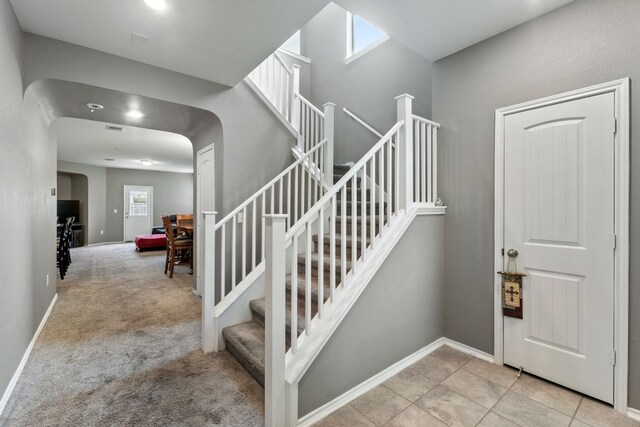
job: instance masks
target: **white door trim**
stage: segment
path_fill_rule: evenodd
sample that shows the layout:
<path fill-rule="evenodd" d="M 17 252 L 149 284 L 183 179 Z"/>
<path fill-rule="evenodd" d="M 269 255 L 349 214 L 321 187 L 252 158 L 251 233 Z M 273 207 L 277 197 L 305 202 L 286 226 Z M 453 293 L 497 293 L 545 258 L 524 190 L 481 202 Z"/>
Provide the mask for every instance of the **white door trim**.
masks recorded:
<path fill-rule="evenodd" d="M 123 187 L 123 210 L 122 214 L 123 222 L 123 241 L 126 242 L 127 240 L 127 206 L 128 202 L 127 197 L 127 192 L 128 188 L 133 187 L 142 188 L 140 187 L 148 188 L 149 190 L 150 201 L 149 206 L 149 227 L 150 233 L 153 228 L 153 190 L 153 186 L 143 185 L 131 185 L 133 184 L 126 185 L 126 183 Z"/>
<path fill-rule="evenodd" d="M 494 210 L 494 271 L 503 270 L 503 258 L 501 251 L 503 243 L 504 203 L 504 126 L 506 116 L 533 109 L 606 93 L 614 93 L 615 101 L 615 113 L 617 121 L 617 131 L 615 135 L 615 228 L 617 236 L 614 271 L 614 348 L 617 360 L 614 369 L 614 410 L 627 414 L 628 368 L 629 273 L 629 179 L 630 93 L 630 78 L 624 78 L 619 80 L 519 104 L 513 106 L 497 109 L 495 113 L 495 167 Z M 503 320 L 501 304 L 501 282 L 497 273 L 494 280 L 494 351 L 495 363 L 503 364 L 504 347 L 503 336 Z"/>
<path fill-rule="evenodd" d="M 194 215 L 196 226 L 196 256 L 195 260 L 196 272 L 196 288 L 193 292 L 198 295 L 202 295 L 202 274 L 199 273 L 200 269 L 200 261 L 202 257 L 203 248 L 202 243 L 204 239 L 204 234 L 201 228 L 201 223 L 202 213 L 200 195 L 200 190 L 197 186 L 199 185 L 199 177 L 200 157 L 206 152 L 210 150 L 213 152 L 214 166 L 214 180 L 213 180 L 214 202 L 215 206 L 215 144 L 213 143 L 197 151 L 196 156 L 195 168 L 196 170 L 196 210 Z"/>

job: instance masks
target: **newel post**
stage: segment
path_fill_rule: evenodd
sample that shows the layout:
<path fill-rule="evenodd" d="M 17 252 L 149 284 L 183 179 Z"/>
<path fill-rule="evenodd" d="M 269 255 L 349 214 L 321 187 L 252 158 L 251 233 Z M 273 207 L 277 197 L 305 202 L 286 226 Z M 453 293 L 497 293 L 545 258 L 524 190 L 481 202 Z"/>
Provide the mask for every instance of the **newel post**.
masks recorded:
<path fill-rule="evenodd" d="M 292 84 L 290 96 L 290 109 L 291 107 L 290 116 L 290 121 L 295 130 L 300 134 L 300 104 L 297 96 L 300 90 L 300 66 L 297 64 L 292 64 Z M 300 138 L 298 138 L 299 144 L 300 142 Z"/>
<path fill-rule="evenodd" d="M 397 105 L 397 122 L 404 121 L 404 125 L 400 131 L 400 136 L 398 142 L 399 146 L 396 149 L 399 157 L 400 167 L 399 187 L 400 191 L 399 197 L 400 203 L 399 209 L 407 210 L 413 202 L 413 124 L 412 101 L 414 97 L 408 94 L 404 94 L 396 97 Z"/>
<path fill-rule="evenodd" d="M 285 367 L 285 339 L 286 317 L 285 261 L 286 257 L 285 242 L 285 235 L 287 215 L 265 215 L 266 223 L 265 244 L 265 291 L 266 295 L 265 324 L 265 339 L 266 343 L 265 366 L 265 427 L 280 427 L 285 425 L 286 406 Z"/>
<path fill-rule="evenodd" d="M 203 259 L 198 261 L 203 268 L 202 310 L 202 346 L 203 352 L 208 353 L 216 350 L 216 342 L 217 338 L 214 326 L 215 286 L 215 264 L 216 260 L 215 253 L 215 234 L 216 212 L 203 212 L 204 241 L 203 248 Z"/>
<path fill-rule="evenodd" d="M 335 117 L 335 104 L 330 102 L 324 104 L 324 136 L 327 140 L 327 144 L 324 150 L 324 170 L 322 171 L 324 176 L 324 181 L 327 187 L 331 187 L 333 183 L 334 153 L 334 139 Z"/>

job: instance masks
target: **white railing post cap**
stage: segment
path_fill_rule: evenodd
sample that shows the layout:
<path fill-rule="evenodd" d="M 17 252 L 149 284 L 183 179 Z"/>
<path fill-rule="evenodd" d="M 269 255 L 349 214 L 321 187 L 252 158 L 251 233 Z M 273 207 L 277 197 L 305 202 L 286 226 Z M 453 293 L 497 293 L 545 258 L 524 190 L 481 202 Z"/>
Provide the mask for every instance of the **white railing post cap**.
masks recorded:
<path fill-rule="evenodd" d="M 217 211 L 204 211 L 202 212 L 203 216 L 208 216 L 217 215 Z"/>
<path fill-rule="evenodd" d="M 393 98 L 396 100 L 406 97 L 410 99 L 415 99 L 415 97 L 409 94 L 405 93 Z"/>
<path fill-rule="evenodd" d="M 335 103 L 331 102 L 325 102 L 327 103 L 323 104 L 323 107 L 331 106 L 335 107 L 336 105 Z"/>
<path fill-rule="evenodd" d="M 292 64 L 291 69 L 299 69 L 302 67 L 298 64 Z"/>

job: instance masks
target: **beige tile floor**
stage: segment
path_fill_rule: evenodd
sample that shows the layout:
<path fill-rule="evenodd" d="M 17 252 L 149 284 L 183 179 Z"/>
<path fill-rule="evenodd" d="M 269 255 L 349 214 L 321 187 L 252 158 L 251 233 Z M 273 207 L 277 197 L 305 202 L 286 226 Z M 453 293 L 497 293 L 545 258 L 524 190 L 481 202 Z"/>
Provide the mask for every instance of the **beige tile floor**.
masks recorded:
<path fill-rule="evenodd" d="M 517 371 L 511 368 L 494 365 L 445 346 L 432 353 L 377 387 L 315 424 L 316 427 L 335 426 L 353 427 L 364 426 L 419 427 L 425 426 L 540 427 L 553 426 L 590 427 L 640 427 L 639 423 L 615 412 L 609 406 L 564 388 L 526 374 L 517 379 Z"/>

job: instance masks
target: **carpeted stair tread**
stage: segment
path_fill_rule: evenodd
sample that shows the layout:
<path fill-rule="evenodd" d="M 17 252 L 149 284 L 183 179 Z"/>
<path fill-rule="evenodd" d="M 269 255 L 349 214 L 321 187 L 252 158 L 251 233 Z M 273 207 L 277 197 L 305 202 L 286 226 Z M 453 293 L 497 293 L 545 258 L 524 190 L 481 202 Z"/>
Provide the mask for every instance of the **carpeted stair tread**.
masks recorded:
<path fill-rule="evenodd" d="M 351 166 L 350 165 L 342 164 L 334 164 L 334 175 L 343 175 L 347 173 L 351 168 Z"/>
<path fill-rule="evenodd" d="M 362 212 L 362 207 L 363 205 L 361 197 L 355 202 L 348 200 L 345 206 L 345 209 L 348 215 L 351 215 L 354 206 L 355 204 L 357 216 Z M 381 203 L 386 213 L 387 202 L 380 202 L 376 200 L 374 204 L 375 208 L 375 212 L 378 214 Z M 371 211 L 371 201 L 368 197 L 365 203 L 366 208 L 368 215 Z M 342 211 L 342 204 L 339 199 L 337 203 L 336 210 L 337 214 L 340 214 Z M 378 196 L 378 194 L 375 195 Z"/>
<path fill-rule="evenodd" d="M 298 299 L 301 304 L 304 304 L 306 292 L 306 284 L 304 274 L 298 274 L 297 283 L 296 282 Z M 317 306 L 318 296 L 318 278 L 316 274 L 312 274 L 311 279 L 312 284 L 311 289 L 311 301 L 313 306 Z M 323 288 L 323 298 L 326 302 L 330 295 L 330 276 L 324 273 Z M 293 285 L 292 274 L 287 274 L 286 279 L 287 301 L 290 301 L 290 293 Z M 336 275 L 336 287 L 340 281 L 340 276 Z"/>
<path fill-rule="evenodd" d="M 317 271 L 320 261 L 318 252 L 313 252 L 315 253 L 310 254 L 310 260 L 312 269 L 316 271 L 316 277 L 317 275 Z M 322 259 L 324 270 L 324 274 L 325 278 L 328 277 L 331 267 L 331 261 L 329 257 L 325 254 Z M 298 257 L 298 265 L 305 267 L 306 263 L 306 255 L 301 253 Z M 336 263 L 335 267 L 336 269 L 336 274 L 340 275 L 342 267 L 340 263 Z M 351 271 L 351 261 L 347 260 L 346 267 L 347 271 Z"/>
<path fill-rule="evenodd" d="M 265 325 L 266 299 L 263 298 L 250 301 L 250 307 L 255 321 L 264 327 Z M 299 303 L 297 307 L 297 324 L 298 336 L 304 331 L 305 313 L 305 309 L 304 304 Z M 290 298 L 287 298 L 286 305 L 286 333 L 287 345 L 290 345 L 291 319 L 291 307 Z M 315 314 L 312 309 L 312 313 Z"/>
<path fill-rule="evenodd" d="M 337 227 L 336 232 L 335 242 L 337 248 L 341 248 L 342 244 L 342 237 L 339 229 Z M 330 247 L 331 243 L 331 237 L 330 233 L 326 233 L 328 234 L 324 234 L 323 243 L 324 247 Z M 349 233 L 351 230 L 348 229 L 347 237 L 345 241 L 347 248 L 351 248 L 353 245 L 353 240 Z M 313 241 L 317 247 L 319 243 L 319 237 L 316 233 L 312 238 Z M 357 239 L 358 247 L 361 247 L 362 242 L 362 238 L 360 234 L 358 234 Z M 370 242 L 370 239 L 368 236 L 366 240 L 367 246 Z M 325 255 L 329 252 L 325 251 Z"/>
<path fill-rule="evenodd" d="M 257 322 L 253 320 L 252 321 L 227 327 L 223 329 L 222 334 L 226 342 L 227 349 L 264 388 L 265 364 L 265 332 L 264 327 Z"/>
<path fill-rule="evenodd" d="M 344 177 L 344 174 L 334 174 L 333 178 L 334 180 L 334 184 L 335 184 L 341 179 Z M 358 184 L 361 182 L 361 177 L 356 177 L 356 180 Z M 353 178 L 352 177 L 349 181 L 349 185 L 352 182 Z"/>
<path fill-rule="evenodd" d="M 343 218 L 340 216 L 336 216 L 336 227 L 341 226 Z M 348 227 L 353 223 L 353 217 L 347 216 L 345 221 Z M 380 215 L 375 215 L 376 219 L 375 221 L 376 229 L 378 229 L 380 225 Z M 368 228 L 370 227 L 371 221 L 371 215 L 367 215 L 366 222 Z M 359 214 L 356 219 L 358 226 L 361 226 L 362 222 L 362 218 Z M 383 216 L 386 222 L 386 215 Z"/>

